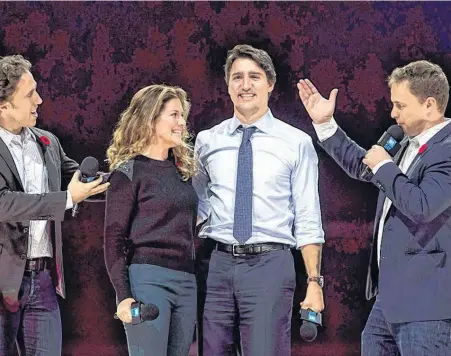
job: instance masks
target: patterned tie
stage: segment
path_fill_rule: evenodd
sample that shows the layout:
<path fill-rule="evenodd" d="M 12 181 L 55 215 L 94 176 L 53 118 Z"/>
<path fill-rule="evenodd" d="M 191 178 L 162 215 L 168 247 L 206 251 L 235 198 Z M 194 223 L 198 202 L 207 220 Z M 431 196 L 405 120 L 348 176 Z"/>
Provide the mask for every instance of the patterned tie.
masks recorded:
<path fill-rule="evenodd" d="M 235 204 L 234 217 L 233 236 L 237 239 L 240 244 L 244 244 L 252 236 L 252 209 L 253 187 L 253 160 L 252 147 L 250 139 L 252 135 L 255 131 L 257 127 L 248 127 L 243 129 L 242 141 L 239 150 L 238 159 L 236 187 Z"/>

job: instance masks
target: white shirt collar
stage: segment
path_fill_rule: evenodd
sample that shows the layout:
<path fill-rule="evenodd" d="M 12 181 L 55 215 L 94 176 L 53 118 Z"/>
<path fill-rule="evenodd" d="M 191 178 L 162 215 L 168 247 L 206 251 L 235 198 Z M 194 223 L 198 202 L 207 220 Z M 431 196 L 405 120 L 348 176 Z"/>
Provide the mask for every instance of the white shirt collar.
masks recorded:
<path fill-rule="evenodd" d="M 449 118 L 445 118 L 445 121 L 430 128 L 418 135 L 409 139 L 410 143 L 410 145 L 414 146 L 419 147 L 423 146 L 425 144 L 436 134 L 444 127 L 450 123 L 451 121 Z"/>
<path fill-rule="evenodd" d="M 34 135 L 29 128 L 23 128 L 21 133 L 18 135 L 14 134 L 0 126 L 0 137 L 8 147 L 11 143 L 13 141 L 21 143 L 30 140 L 36 140 L 36 139 Z"/>

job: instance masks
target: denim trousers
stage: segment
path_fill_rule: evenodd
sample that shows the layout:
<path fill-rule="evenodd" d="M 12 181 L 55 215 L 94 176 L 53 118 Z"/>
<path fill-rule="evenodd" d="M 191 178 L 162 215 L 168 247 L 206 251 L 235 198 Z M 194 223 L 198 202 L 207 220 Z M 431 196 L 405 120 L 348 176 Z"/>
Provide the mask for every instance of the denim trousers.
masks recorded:
<path fill-rule="evenodd" d="M 188 356 L 190 347 L 193 340 L 196 321 L 196 314 L 197 292 L 195 275 L 193 274 L 148 264 L 133 264 L 128 267 L 132 295 L 135 300 L 145 304 L 155 304 L 159 309 L 159 315 L 155 320 L 145 321 L 136 325 L 124 323 L 127 339 L 129 356 Z"/>
<path fill-rule="evenodd" d="M 388 323 L 380 306 L 381 305 L 377 297 L 365 327 L 362 333 L 362 345 L 361 352 L 362 356 L 451 356 L 451 320 L 424 321 L 400 323 Z"/>
<path fill-rule="evenodd" d="M 19 310 L 16 312 L 9 312 L 0 300 L 0 355 L 5 356 L 9 356 L 14 354 L 14 348 L 16 344 L 21 356 L 29 355 L 38 356 L 60 356 L 62 345 L 62 333 L 60 313 L 56 292 L 51 277 L 50 271 L 46 270 L 38 272 L 25 272 L 19 292 Z"/>

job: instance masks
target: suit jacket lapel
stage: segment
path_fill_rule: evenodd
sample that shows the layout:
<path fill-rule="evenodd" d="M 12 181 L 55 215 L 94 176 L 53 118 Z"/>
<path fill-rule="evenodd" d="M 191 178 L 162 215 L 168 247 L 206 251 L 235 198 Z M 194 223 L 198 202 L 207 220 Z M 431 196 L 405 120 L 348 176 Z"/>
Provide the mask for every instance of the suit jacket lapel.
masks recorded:
<path fill-rule="evenodd" d="M 35 136 L 36 140 L 42 151 L 44 164 L 47 170 L 48 175 L 49 189 L 52 192 L 60 190 L 58 177 L 58 170 L 56 166 L 56 163 L 52 156 L 51 151 L 52 149 L 44 144 L 41 139 L 41 135 L 32 127 L 31 130 Z"/>
<path fill-rule="evenodd" d="M 53 221 L 50 225 L 50 234 L 52 242 L 55 264 L 53 272 L 53 278 L 56 292 L 64 298 L 65 296 L 65 290 L 62 247 L 61 222 L 59 221 Z M 57 164 L 59 164 L 52 154 L 54 149 L 58 149 L 55 145 L 55 147 L 46 146 L 41 139 L 41 134 L 32 127 L 31 130 L 35 136 L 39 146 L 42 148 L 44 164 L 47 170 L 48 175 L 49 191 L 60 191 L 60 181 L 59 177 L 60 173 L 59 168 L 57 168 Z M 50 145 L 55 144 L 54 142 L 50 141 Z"/>
<path fill-rule="evenodd" d="M 401 160 L 409 144 L 409 142 L 408 137 L 404 137 L 402 141 L 401 142 L 401 147 L 397 154 L 395 155 L 394 160 L 395 164 L 399 166 Z"/>
<path fill-rule="evenodd" d="M 422 157 L 430 151 L 431 151 L 434 146 L 434 145 L 439 143 L 449 136 L 451 135 L 451 122 L 444 127 L 429 140 L 426 145 L 426 149 L 420 154 L 418 152 L 408 169 L 406 173 L 406 174 L 409 178 L 412 176 L 412 172 L 413 172 L 420 161 L 421 157 Z"/>
<path fill-rule="evenodd" d="M 4 160 L 10 169 L 17 181 L 21 190 L 24 191 L 24 188 L 18 171 L 13 158 L 8 148 L 2 139 L 0 139 L 0 155 Z"/>
<path fill-rule="evenodd" d="M 382 213 L 386 195 L 381 191 L 378 196 L 377 206 L 376 211 L 373 235 L 374 233 L 374 241 L 376 241 L 377 237 L 378 230 Z M 394 163 L 399 166 L 399 165 L 404 154 L 409 144 L 409 142 L 408 137 L 404 137 L 400 144 L 402 146 L 401 147 L 393 159 Z M 392 209 L 393 205 L 390 207 L 390 211 Z M 388 212 L 386 217 L 388 217 Z"/>

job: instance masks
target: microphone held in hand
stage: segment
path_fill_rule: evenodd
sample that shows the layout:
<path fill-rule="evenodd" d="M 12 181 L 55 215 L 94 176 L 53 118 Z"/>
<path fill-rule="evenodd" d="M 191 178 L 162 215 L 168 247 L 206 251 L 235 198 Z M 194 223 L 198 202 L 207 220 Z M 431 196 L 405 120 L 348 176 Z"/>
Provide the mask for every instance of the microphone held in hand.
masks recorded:
<path fill-rule="evenodd" d="M 79 178 L 81 182 L 86 183 L 90 182 L 99 177 L 97 173 L 99 168 L 99 163 L 97 159 L 88 155 L 82 162 L 80 166 L 80 176 Z M 72 209 L 72 217 L 76 217 L 78 214 L 80 206 L 77 202 Z"/>
<path fill-rule="evenodd" d="M 87 156 L 82 162 L 80 166 L 80 180 L 84 183 L 88 183 L 94 181 L 98 176 L 99 163 L 97 159 L 91 156 Z"/>
<path fill-rule="evenodd" d="M 388 154 L 393 158 L 397 153 L 401 147 L 400 143 L 404 137 L 404 133 L 402 129 L 399 125 L 391 125 L 388 129 L 381 137 L 378 141 L 377 144 L 385 149 Z M 372 175 L 371 169 L 367 165 L 361 174 L 360 179 L 370 179 Z"/>
<path fill-rule="evenodd" d="M 322 326 L 322 317 L 321 313 L 317 313 L 309 309 L 300 309 L 299 313 L 299 317 L 302 323 L 300 330 L 300 335 L 302 339 L 306 342 L 311 342 L 315 340 L 318 332 L 317 329 L 318 326 Z"/>
<path fill-rule="evenodd" d="M 151 321 L 156 319 L 159 315 L 159 309 L 156 305 L 152 304 L 144 304 L 140 302 L 135 302 L 131 304 L 132 325 L 136 325 L 141 323 L 145 321 Z M 114 315 L 114 319 L 119 319 L 116 313 Z"/>

